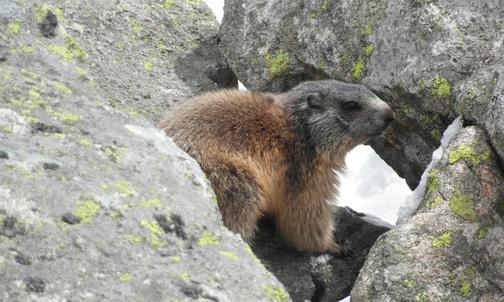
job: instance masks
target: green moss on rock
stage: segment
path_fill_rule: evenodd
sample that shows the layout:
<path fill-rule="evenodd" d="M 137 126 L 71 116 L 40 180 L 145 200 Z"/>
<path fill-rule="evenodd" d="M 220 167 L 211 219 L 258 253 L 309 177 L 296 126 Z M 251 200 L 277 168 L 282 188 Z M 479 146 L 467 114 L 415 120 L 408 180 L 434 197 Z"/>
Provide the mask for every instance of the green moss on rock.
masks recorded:
<path fill-rule="evenodd" d="M 22 32 L 20 24 L 20 20 L 18 19 L 17 19 L 12 23 L 10 23 L 7 25 L 11 34 L 22 34 Z"/>
<path fill-rule="evenodd" d="M 199 245 L 216 245 L 220 244 L 218 238 L 209 231 L 208 230 L 204 230 L 202 235 L 198 242 Z"/>
<path fill-rule="evenodd" d="M 465 269 L 461 277 L 461 279 L 468 280 L 472 280 L 476 275 L 475 271 L 471 268 L 470 269 L 469 267 Z"/>
<path fill-rule="evenodd" d="M 141 207 L 147 207 L 153 205 L 160 207 L 162 207 L 162 204 L 159 198 L 157 197 L 153 197 L 151 198 L 142 198 L 142 200 L 140 204 L 138 205 Z"/>
<path fill-rule="evenodd" d="M 112 145 L 108 146 L 102 147 L 102 149 L 108 156 L 108 157 L 112 162 L 117 163 L 120 161 L 123 155 L 127 150 L 125 147 L 119 147 L 116 145 Z"/>
<path fill-rule="evenodd" d="M 474 233 L 473 238 L 476 240 L 480 240 L 484 238 L 487 234 L 488 230 L 488 226 L 486 226 L 479 229 Z"/>
<path fill-rule="evenodd" d="M 453 234 L 452 232 L 446 231 L 441 235 L 433 240 L 432 243 L 433 246 L 439 248 L 446 247 L 450 245 L 452 236 Z"/>
<path fill-rule="evenodd" d="M 131 275 L 128 273 L 123 273 L 125 274 L 121 274 L 119 277 L 120 281 L 124 282 L 129 281 L 132 279 Z"/>
<path fill-rule="evenodd" d="M 223 251 L 219 251 L 219 254 L 234 260 L 239 260 L 239 258 L 237 254 L 231 252 Z"/>
<path fill-rule="evenodd" d="M 369 36 L 371 34 L 372 28 L 372 23 L 368 24 L 367 24 L 364 29 L 363 32 L 364 34 Z"/>
<path fill-rule="evenodd" d="M 100 208 L 99 204 L 98 204 L 94 198 L 88 198 L 90 199 L 81 200 L 77 200 L 76 203 L 77 204 L 81 206 L 75 211 L 75 215 L 80 218 L 82 223 L 87 223 L 91 222 L 92 218 L 95 214 Z"/>
<path fill-rule="evenodd" d="M 133 242 L 140 242 L 142 241 L 142 237 L 141 236 L 137 236 L 132 234 L 127 234 L 128 239 Z"/>
<path fill-rule="evenodd" d="M 438 175 L 440 171 L 437 169 L 431 169 L 430 171 L 429 169 L 428 176 L 426 185 L 427 189 L 427 194 L 437 192 L 439 188 L 439 180 Z"/>
<path fill-rule="evenodd" d="M 44 4 L 35 6 L 35 12 L 36 22 L 38 23 L 42 22 L 48 10 L 50 10 L 50 8 L 48 5 L 44 3 Z"/>
<path fill-rule="evenodd" d="M 352 65 L 352 70 L 351 68 L 352 76 L 356 79 L 360 79 L 364 76 L 364 72 L 365 66 L 363 61 L 362 58 L 358 58 L 356 62 Z"/>
<path fill-rule="evenodd" d="M 175 271 L 174 274 L 182 279 L 186 281 L 189 281 L 190 279 L 190 275 L 187 273 L 182 273 L 178 271 Z"/>
<path fill-rule="evenodd" d="M 439 98 L 444 98 L 451 94 L 451 86 L 447 79 L 443 78 L 435 78 L 431 87 L 430 90 L 431 93 Z"/>
<path fill-rule="evenodd" d="M 372 44 L 367 45 L 364 49 L 364 52 L 367 57 L 368 57 L 372 54 L 374 50 L 374 45 Z"/>
<path fill-rule="evenodd" d="M 58 45 L 50 44 L 48 45 L 46 45 L 47 50 L 48 50 L 53 53 L 56 54 L 60 55 L 63 60 L 69 62 L 67 61 L 71 61 L 73 58 L 73 54 L 66 47 Z"/>
<path fill-rule="evenodd" d="M 139 25 L 138 24 L 135 18 L 131 17 L 130 20 L 132 27 L 133 30 L 140 31 L 144 29 Z"/>
<path fill-rule="evenodd" d="M 148 71 L 152 71 L 152 70 L 154 66 L 154 64 L 150 61 L 147 60 L 143 62 L 143 64 L 144 68 Z"/>
<path fill-rule="evenodd" d="M 438 197 L 430 199 L 426 201 L 426 207 L 430 208 L 431 209 L 435 208 L 443 202 L 443 198 L 440 196 L 438 196 Z"/>
<path fill-rule="evenodd" d="M 114 187 L 115 187 L 118 192 L 126 195 L 130 197 L 131 196 L 133 196 L 136 190 L 135 186 L 134 186 L 128 181 L 117 181 L 113 182 L 109 182 L 110 185 Z"/>
<path fill-rule="evenodd" d="M 476 212 L 474 208 L 474 204 L 472 200 L 472 195 L 466 195 L 462 194 L 460 190 L 457 190 L 453 195 L 449 202 L 450 207 L 452 211 L 462 218 L 469 221 L 476 221 Z"/>
<path fill-rule="evenodd" d="M 288 301 L 288 296 L 284 289 L 278 286 L 272 285 L 262 285 L 263 288 L 266 293 L 267 298 L 268 302 L 273 302 L 277 301 L 279 302 Z"/>
<path fill-rule="evenodd" d="M 467 146 L 462 144 L 458 146 L 456 150 L 453 150 L 449 152 L 448 157 L 449 163 L 452 164 L 460 160 L 461 159 L 468 159 L 472 161 L 475 165 L 477 165 L 482 161 L 488 161 L 490 158 L 491 154 L 492 153 L 488 150 L 480 154 L 478 154 L 472 146 Z"/>
<path fill-rule="evenodd" d="M 441 138 L 441 133 L 438 129 L 434 129 L 430 131 L 430 133 L 431 137 L 437 141 L 439 141 Z"/>
<path fill-rule="evenodd" d="M 327 12 L 328 12 L 327 3 L 328 5 L 328 0 L 324 0 L 321 7 L 322 11 Z"/>
<path fill-rule="evenodd" d="M 163 231 L 159 225 L 157 221 L 153 221 L 149 223 L 149 222 L 145 220 L 141 220 L 140 225 L 145 228 L 149 230 L 154 234 L 158 235 L 162 235 L 163 233 Z"/>
<path fill-rule="evenodd" d="M 58 82 L 54 83 L 55 88 L 56 88 L 62 92 L 67 94 L 72 95 L 73 93 L 73 91 L 65 85 L 60 83 L 56 83 Z"/>
<path fill-rule="evenodd" d="M 466 297 L 470 296 L 472 292 L 472 284 L 470 282 L 466 281 L 465 280 L 462 284 L 461 289 L 460 287 L 459 293 L 461 296 Z"/>
<path fill-rule="evenodd" d="M 68 50 L 74 55 L 79 58 L 80 58 L 84 57 L 85 53 L 84 49 L 81 46 L 81 45 L 76 42 L 73 38 L 68 35 L 66 35 L 65 38 L 65 43 Z"/>
<path fill-rule="evenodd" d="M 67 112 L 55 112 L 54 115 L 58 117 L 61 121 L 69 123 L 74 123 L 81 119 L 82 117 L 83 116 L 79 114 L 75 114 Z"/>
<path fill-rule="evenodd" d="M 415 297 L 415 301 L 423 302 L 427 302 L 429 301 L 428 296 L 426 292 L 422 292 L 418 293 Z"/>
<path fill-rule="evenodd" d="M 24 44 L 19 42 L 18 43 L 18 48 L 14 49 L 11 50 L 12 53 L 32 53 L 36 50 L 35 49 L 33 46 Z"/>
<path fill-rule="evenodd" d="M 269 53 L 265 55 L 266 68 L 268 72 L 269 77 L 272 78 L 280 76 L 286 73 L 289 69 L 289 53 L 285 52 L 281 49 L 279 53 L 279 54 L 274 57 L 270 54 Z"/>
<path fill-rule="evenodd" d="M 165 0 L 165 8 L 168 10 L 170 10 L 172 6 L 174 3 L 174 1 L 172 0 Z"/>
<path fill-rule="evenodd" d="M 181 261 L 181 258 L 178 256 L 170 256 L 169 259 L 174 262 L 176 263 Z"/>

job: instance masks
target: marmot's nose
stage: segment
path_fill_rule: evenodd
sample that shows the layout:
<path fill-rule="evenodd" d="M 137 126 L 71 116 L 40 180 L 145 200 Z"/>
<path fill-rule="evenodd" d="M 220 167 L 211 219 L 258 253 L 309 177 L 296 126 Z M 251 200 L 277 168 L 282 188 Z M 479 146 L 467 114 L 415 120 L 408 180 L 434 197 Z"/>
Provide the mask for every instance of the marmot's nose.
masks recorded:
<path fill-rule="evenodd" d="M 389 125 L 394 119 L 395 121 L 395 114 L 393 110 L 388 106 L 385 110 L 385 120 Z"/>

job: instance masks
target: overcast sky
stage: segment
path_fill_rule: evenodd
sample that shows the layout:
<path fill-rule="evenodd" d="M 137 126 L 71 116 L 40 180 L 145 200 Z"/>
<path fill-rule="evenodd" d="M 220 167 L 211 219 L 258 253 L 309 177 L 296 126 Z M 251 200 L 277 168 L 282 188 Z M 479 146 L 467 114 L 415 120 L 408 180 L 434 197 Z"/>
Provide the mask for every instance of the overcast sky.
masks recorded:
<path fill-rule="evenodd" d="M 224 0 L 204 0 L 204 1 L 213 11 L 218 21 L 221 22 L 221 21 L 223 17 L 223 12 Z"/>

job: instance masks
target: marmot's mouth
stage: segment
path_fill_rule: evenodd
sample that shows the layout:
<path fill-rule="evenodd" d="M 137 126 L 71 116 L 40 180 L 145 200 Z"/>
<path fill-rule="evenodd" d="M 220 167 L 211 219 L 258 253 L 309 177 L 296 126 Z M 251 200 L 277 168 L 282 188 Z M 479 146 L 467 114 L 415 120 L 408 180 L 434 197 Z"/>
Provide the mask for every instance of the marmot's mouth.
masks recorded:
<path fill-rule="evenodd" d="M 378 136 L 382 134 L 388 128 L 392 121 L 393 120 L 386 120 L 381 127 L 379 127 L 373 131 L 371 135 L 374 136 Z"/>
<path fill-rule="evenodd" d="M 388 127 L 388 125 L 387 125 L 383 127 L 382 127 L 379 129 L 377 129 L 370 134 L 370 136 L 375 137 L 379 136 L 385 132 L 385 131 Z"/>

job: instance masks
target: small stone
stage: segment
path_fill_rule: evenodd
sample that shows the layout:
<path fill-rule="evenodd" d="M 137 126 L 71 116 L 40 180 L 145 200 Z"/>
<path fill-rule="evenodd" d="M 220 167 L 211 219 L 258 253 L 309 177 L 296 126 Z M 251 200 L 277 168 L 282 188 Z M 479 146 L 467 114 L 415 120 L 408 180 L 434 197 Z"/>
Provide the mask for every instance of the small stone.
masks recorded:
<path fill-rule="evenodd" d="M 55 163 L 44 163 L 43 165 L 43 169 L 46 170 L 52 170 L 54 171 L 58 169 L 59 167 L 59 165 Z"/>
<path fill-rule="evenodd" d="M 0 159 L 9 159 L 8 153 L 4 151 L 1 151 L 0 149 Z"/>
<path fill-rule="evenodd" d="M 45 281 L 38 277 L 26 277 L 24 280 L 24 281 L 26 285 L 26 291 L 29 292 L 33 292 L 40 293 L 44 292 L 46 283 Z"/>
<path fill-rule="evenodd" d="M 78 224 L 81 222 L 81 218 L 70 212 L 69 212 L 67 213 L 66 213 L 61 217 L 63 221 L 67 223 L 72 225 L 77 224 Z"/>

